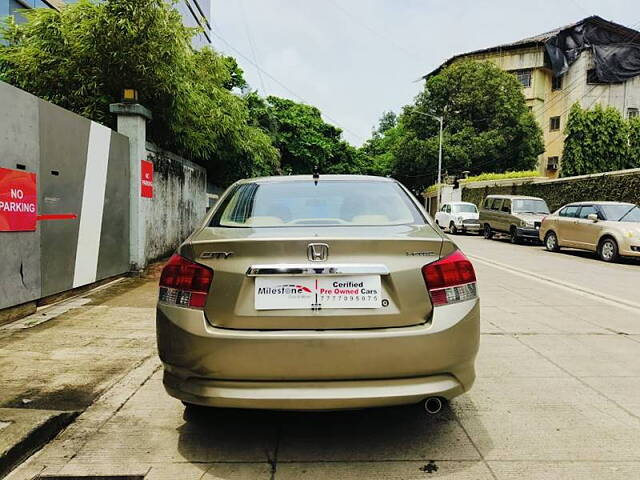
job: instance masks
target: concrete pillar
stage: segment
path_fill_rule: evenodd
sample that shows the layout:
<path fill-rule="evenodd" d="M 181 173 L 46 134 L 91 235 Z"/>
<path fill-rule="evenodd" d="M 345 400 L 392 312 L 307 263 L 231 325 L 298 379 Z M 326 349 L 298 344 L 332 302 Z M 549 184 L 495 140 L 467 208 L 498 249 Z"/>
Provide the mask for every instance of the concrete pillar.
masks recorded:
<path fill-rule="evenodd" d="M 146 159 L 147 155 L 146 146 L 146 122 L 152 118 L 152 114 L 148 109 L 137 103 L 118 103 L 110 105 L 110 112 L 117 114 L 117 131 L 129 138 L 130 150 L 129 154 L 130 174 L 130 258 L 131 271 L 142 270 L 146 264 L 145 248 L 146 244 L 146 213 L 148 209 L 145 204 L 152 199 L 141 197 L 141 161 Z"/>

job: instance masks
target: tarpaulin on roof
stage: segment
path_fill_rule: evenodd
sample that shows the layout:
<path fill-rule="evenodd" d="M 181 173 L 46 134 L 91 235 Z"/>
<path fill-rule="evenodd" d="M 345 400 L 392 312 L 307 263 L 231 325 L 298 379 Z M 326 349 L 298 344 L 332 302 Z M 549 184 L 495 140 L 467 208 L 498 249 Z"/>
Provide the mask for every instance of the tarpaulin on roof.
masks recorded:
<path fill-rule="evenodd" d="M 563 75 L 584 50 L 591 49 L 593 53 L 597 78 L 601 83 L 614 83 L 621 82 L 640 75 L 640 44 L 631 42 L 640 40 L 634 36 L 607 29 L 597 23 L 584 22 L 563 30 L 545 42 L 545 48 L 549 58 L 553 72 L 557 76 Z"/>

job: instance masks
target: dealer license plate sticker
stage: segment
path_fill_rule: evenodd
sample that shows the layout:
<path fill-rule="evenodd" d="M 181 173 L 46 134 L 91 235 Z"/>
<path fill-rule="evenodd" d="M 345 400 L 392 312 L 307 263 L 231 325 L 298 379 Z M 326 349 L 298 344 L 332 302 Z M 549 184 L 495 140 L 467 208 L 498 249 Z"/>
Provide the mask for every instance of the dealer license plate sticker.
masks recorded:
<path fill-rule="evenodd" d="M 295 277 L 256 277 L 255 288 L 255 310 L 306 309 L 332 309 L 341 308 L 352 309 L 356 308 L 365 309 L 380 308 L 382 303 L 381 286 L 381 280 L 379 275 L 363 275 L 359 276 Z"/>

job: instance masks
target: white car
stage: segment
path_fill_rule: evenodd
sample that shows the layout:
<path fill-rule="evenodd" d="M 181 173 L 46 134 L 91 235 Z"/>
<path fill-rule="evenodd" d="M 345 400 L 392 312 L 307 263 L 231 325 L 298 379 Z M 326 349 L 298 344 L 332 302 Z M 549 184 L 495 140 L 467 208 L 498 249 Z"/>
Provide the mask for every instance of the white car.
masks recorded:
<path fill-rule="evenodd" d="M 442 205 L 441 209 L 435 214 L 435 222 L 440 228 L 445 229 L 450 233 L 455 234 L 461 232 L 467 232 L 478 233 L 481 228 L 478 209 L 475 204 L 467 202 L 450 202 Z"/>

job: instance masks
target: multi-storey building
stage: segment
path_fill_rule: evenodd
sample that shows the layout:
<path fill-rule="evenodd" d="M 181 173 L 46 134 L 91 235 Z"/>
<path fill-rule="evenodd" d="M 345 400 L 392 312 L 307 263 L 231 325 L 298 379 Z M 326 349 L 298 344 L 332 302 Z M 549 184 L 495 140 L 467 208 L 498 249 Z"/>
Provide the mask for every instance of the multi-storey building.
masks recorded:
<path fill-rule="evenodd" d="M 593 15 L 571 25 L 512 43 L 475 51 L 454 56 L 424 78 L 429 78 L 446 66 L 462 59 L 489 61 L 514 74 L 522 84 L 526 102 L 543 131 L 545 151 L 539 158 L 538 165 L 541 174 L 551 177 L 559 175 L 565 137 L 564 131 L 571 106 L 577 102 L 584 108 L 588 109 L 599 103 L 603 106 L 612 106 L 628 117 L 637 116 L 640 108 L 640 32 Z"/>
<path fill-rule="evenodd" d="M 203 31 L 193 39 L 193 46 L 197 48 L 211 44 L 211 0 L 180 0 L 176 5 L 177 10 L 181 13 L 185 25 L 191 27 L 200 27 Z M 20 13 L 20 9 L 31 8 L 54 8 L 58 9 L 66 4 L 75 2 L 75 0 L 0 0 L 0 17 L 10 15 L 14 15 L 18 21 L 24 20 Z"/>

